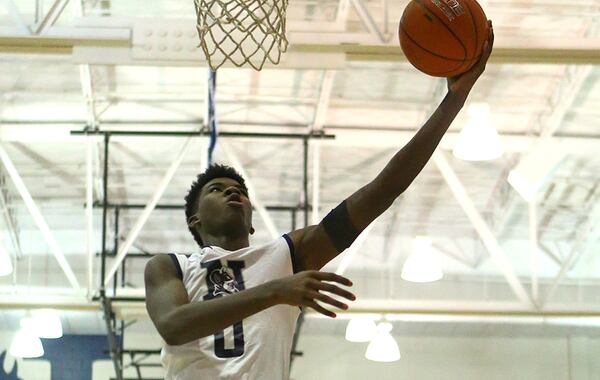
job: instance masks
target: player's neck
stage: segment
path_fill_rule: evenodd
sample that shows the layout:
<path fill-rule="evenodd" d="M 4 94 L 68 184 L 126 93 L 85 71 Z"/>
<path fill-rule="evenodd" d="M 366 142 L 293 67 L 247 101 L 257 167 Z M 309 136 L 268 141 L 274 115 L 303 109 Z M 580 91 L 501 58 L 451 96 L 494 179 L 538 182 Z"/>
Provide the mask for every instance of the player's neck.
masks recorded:
<path fill-rule="evenodd" d="M 203 236 L 202 239 L 206 246 L 216 246 L 224 249 L 230 251 L 234 251 L 239 249 L 244 248 L 249 246 L 249 237 L 247 236 L 232 237 L 228 236 L 212 236 Z"/>

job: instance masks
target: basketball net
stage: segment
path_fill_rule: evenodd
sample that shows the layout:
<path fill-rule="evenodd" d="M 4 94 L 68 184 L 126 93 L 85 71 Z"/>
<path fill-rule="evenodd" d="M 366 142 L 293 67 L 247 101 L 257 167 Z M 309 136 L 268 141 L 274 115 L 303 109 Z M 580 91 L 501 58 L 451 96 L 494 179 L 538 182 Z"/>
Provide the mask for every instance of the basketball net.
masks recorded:
<path fill-rule="evenodd" d="M 201 46 L 211 68 L 215 70 L 228 61 L 239 67 L 247 64 L 257 70 L 261 70 L 267 59 L 274 64 L 279 64 L 281 53 L 286 51 L 288 44 L 285 34 L 286 11 L 288 0 L 194 0 L 197 16 L 197 28 Z"/>

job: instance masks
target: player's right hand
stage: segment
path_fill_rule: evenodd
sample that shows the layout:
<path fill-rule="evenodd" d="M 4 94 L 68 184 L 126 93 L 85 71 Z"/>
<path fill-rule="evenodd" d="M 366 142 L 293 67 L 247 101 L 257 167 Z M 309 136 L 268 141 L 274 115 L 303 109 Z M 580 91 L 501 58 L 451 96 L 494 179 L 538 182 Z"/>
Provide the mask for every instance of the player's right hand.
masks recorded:
<path fill-rule="evenodd" d="M 447 80 L 448 89 L 450 93 L 460 94 L 466 98 L 477 80 L 485 70 L 487 62 L 493 50 L 494 36 L 493 26 L 491 20 L 488 20 L 488 37 L 484 45 L 482 53 L 478 61 L 466 72 L 457 76 L 449 78 Z"/>
<path fill-rule="evenodd" d="M 356 299 L 356 296 L 350 292 L 332 283 L 336 283 L 347 286 L 352 286 L 352 282 L 348 279 L 342 276 L 333 273 L 312 270 L 308 271 L 303 271 L 289 277 L 279 279 L 274 282 L 274 291 L 277 299 L 277 303 L 303 307 L 310 307 L 320 313 L 330 317 L 335 318 L 336 314 L 318 304 L 316 301 L 336 307 L 344 310 L 348 309 L 348 305 L 333 298 L 322 292 L 326 292 L 337 295 L 352 301 Z"/>

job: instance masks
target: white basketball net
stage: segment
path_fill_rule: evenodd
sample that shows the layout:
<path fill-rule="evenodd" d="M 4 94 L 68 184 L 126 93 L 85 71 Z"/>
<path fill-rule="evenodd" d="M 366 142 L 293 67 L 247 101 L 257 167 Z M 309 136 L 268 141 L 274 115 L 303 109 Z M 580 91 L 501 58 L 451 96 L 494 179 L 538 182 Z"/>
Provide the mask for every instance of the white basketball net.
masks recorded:
<path fill-rule="evenodd" d="M 214 71 L 228 61 L 239 67 L 248 64 L 257 70 L 261 70 L 267 59 L 274 64 L 279 64 L 281 53 L 286 51 L 288 44 L 285 34 L 286 11 L 288 0 L 194 0 L 197 14 L 197 27 L 201 46 L 211 67 Z"/>

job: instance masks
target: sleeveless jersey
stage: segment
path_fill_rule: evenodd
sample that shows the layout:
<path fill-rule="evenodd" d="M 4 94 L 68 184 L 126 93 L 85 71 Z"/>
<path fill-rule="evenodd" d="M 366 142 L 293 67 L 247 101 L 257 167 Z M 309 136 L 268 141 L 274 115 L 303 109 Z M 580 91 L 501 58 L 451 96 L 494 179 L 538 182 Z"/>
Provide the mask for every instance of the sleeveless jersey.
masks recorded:
<path fill-rule="evenodd" d="M 300 308 L 287 305 L 276 305 L 244 319 L 238 323 L 214 334 L 182 345 L 174 346 L 165 343 L 161 353 L 161 360 L 166 372 L 165 380 L 257 380 L 262 379 L 271 380 L 288 379 L 291 347 L 297 318 L 300 312 Z M 260 246 L 243 248 L 235 251 L 228 251 L 219 247 L 204 247 L 201 251 L 188 257 L 180 254 L 170 254 L 186 289 L 190 303 L 205 301 L 237 292 L 280 278 L 293 275 L 293 244 L 287 234 L 271 242 Z"/>

